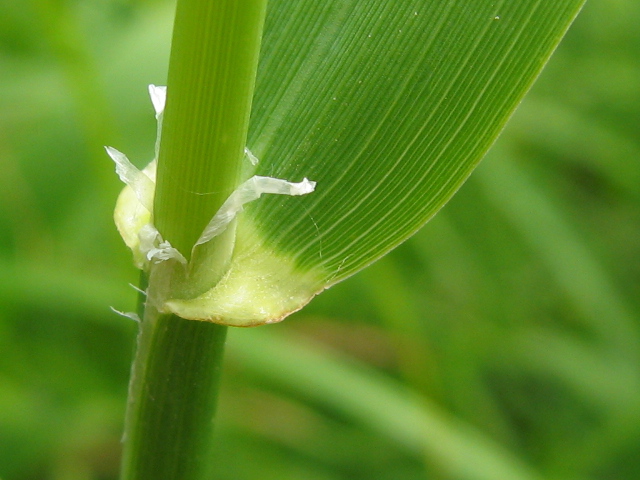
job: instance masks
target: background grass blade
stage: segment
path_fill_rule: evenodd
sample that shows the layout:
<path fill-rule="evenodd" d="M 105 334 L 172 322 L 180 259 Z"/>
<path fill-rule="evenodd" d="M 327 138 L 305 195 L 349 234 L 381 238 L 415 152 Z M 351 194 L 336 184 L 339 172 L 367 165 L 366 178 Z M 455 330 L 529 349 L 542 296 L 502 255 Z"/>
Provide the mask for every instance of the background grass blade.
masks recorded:
<path fill-rule="evenodd" d="M 325 350 L 306 345 L 299 338 L 273 335 L 263 329 L 248 332 L 238 331 L 230 342 L 231 355 L 246 368 L 258 373 L 262 377 L 317 401 L 392 439 L 419 457 L 425 456 L 425 461 L 436 465 L 450 478 L 470 480 L 533 480 L 542 478 L 507 451 L 469 426 L 450 418 L 434 404 L 408 391 L 389 379 L 354 362 Z"/>

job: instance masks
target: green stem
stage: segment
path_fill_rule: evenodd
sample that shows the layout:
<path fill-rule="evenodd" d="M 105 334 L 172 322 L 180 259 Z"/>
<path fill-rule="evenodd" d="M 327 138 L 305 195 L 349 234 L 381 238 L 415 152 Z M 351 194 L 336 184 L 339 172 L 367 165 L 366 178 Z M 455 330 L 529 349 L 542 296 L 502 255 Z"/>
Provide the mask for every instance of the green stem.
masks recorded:
<path fill-rule="evenodd" d="M 169 69 L 167 95 L 159 157 L 153 220 L 163 237 L 188 258 L 204 227 L 239 183 L 267 0 L 178 0 Z M 147 305 L 141 326 L 129 393 L 121 480 L 192 480 L 210 478 L 213 443 L 213 424 L 226 331 L 226 327 L 162 314 Z M 192 258 L 188 279 L 175 268 L 152 267 L 149 292 L 179 287 L 178 295 L 192 295 L 213 286 L 225 271 L 232 252 L 235 230 L 232 226 L 222 235 L 198 250 L 197 258 Z M 181 276 L 177 281 L 161 276 L 174 274 Z"/>
<path fill-rule="evenodd" d="M 262 31 L 267 0 L 178 0 L 169 69 L 167 101 L 164 115 L 158 167 L 154 217 L 156 226 L 162 235 L 188 259 L 191 255 L 191 250 L 207 223 L 239 183 L 245 147 Z M 198 249 L 198 258 L 192 263 L 187 291 L 177 292 L 180 297 L 193 297 L 213 287 L 225 272 L 232 252 L 235 230 L 233 224 L 220 236 Z"/>
<path fill-rule="evenodd" d="M 155 203 L 155 224 L 165 238 L 189 258 L 191 248 L 212 216 L 238 184 L 248 127 L 266 0 L 179 0 L 177 8 L 168 79 L 168 92 L 163 124 Z"/>
<path fill-rule="evenodd" d="M 125 437 L 125 447 L 121 478 L 128 480 L 190 480 L 211 478 L 212 458 L 214 449 L 213 436 L 214 418 L 227 327 L 202 322 L 188 321 L 172 315 L 161 315 L 154 319 L 146 318 L 142 324 L 130 390 L 129 416 Z"/>

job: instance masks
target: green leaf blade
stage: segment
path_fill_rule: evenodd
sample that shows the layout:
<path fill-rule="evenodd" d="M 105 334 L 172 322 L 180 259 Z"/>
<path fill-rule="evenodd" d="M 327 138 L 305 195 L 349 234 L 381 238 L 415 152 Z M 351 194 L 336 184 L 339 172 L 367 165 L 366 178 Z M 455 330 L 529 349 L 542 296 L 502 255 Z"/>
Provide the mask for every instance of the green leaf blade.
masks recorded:
<path fill-rule="evenodd" d="M 302 33 L 274 20 L 267 25 L 249 141 L 261 160 L 257 173 L 296 180 L 305 176 L 319 182 L 315 194 L 298 201 L 267 198 L 247 209 L 269 242 L 294 256 L 302 269 L 324 269 L 327 282 L 335 282 L 357 271 L 413 234 L 453 195 L 485 153 L 541 69 L 581 5 L 581 1 L 498 3 L 487 1 L 464 4 L 431 2 L 306 2 L 306 9 L 297 4 L 297 13 L 313 17 L 315 29 L 304 37 L 302 52 L 310 59 L 298 59 L 299 84 L 292 72 L 274 57 L 293 58 Z M 287 3 L 271 2 L 268 15 L 283 19 Z M 338 27 L 332 22 L 343 21 Z"/>
<path fill-rule="evenodd" d="M 464 2 L 357 0 L 316 2 L 305 0 L 294 3 L 272 0 L 268 9 L 247 145 L 260 160 L 254 173 L 299 182 L 305 177 L 318 183 L 314 192 L 301 198 L 266 196 L 248 205 L 239 220 L 238 251 L 228 277 L 242 278 L 245 266 L 271 264 L 264 259 L 269 256 L 280 259 L 284 268 L 260 275 L 271 293 L 264 297 L 254 284 L 254 303 L 265 302 L 264 318 L 248 318 L 246 309 L 237 309 L 243 320 L 233 320 L 235 307 L 224 312 L 225 320 L 209 315 L 208 320 L 250 325 L 277 321 L 306 304 L 314 295 L 372 263 L 416 232 L 451 198 L 490 147 L 548 59 L 582 5 L 583 0 L 500 2 L 487 0 Z M 248 295 L 234 279 L 233 289 L 224 293 L 238 306 Z M 202 297 L 189 318 L 197 318 L 212 302 Z M 257 274 L 249 268 L 246 277 Z"/>

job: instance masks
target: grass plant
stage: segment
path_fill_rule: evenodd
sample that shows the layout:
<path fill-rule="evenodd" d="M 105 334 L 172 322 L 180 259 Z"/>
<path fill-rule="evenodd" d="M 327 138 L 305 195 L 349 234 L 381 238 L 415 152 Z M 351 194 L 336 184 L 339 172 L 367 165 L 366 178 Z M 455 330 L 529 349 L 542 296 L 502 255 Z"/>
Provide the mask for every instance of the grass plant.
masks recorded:
<path fill-rule="evenodd" d="M 251 326 L 278 321 L 306 304 L 316 294 L 375 260 L 429 219 L 458 188 L 492 142 L 579 9 L 581 2 L 565 0 L 551 8 L 533 2 L 515 7 L 489 3 L 461 6 L 364 4 L 271 3 L 255 110 L 251 140 L 247 137 L 266 8 L 265 0 L 247 3 L 180 0 L 176 11 L 165 108 L 154 98 L 158 118 L 157 169 L 154 197 L 147 199 L 150 181 L 112 150 L 108 150 L 128 186 L 115 209 L 119 230 L 127 232 L 127 208 L 132 218 L 154 205 L 144 221 L 135 220 L 132 233 L 124 234 L 147 275 L 143 316 L 130 390 L 122 479 L 202 479 L 211 477 L 213 417 L 227 325 Z M 485 478 L 528 478 L 491 450 L 480 457 L 490 465 L 484 473 L 477 460 L 458 467 L 452 475 Z M 257 182 L 293 185 L 286 180 L 307 172 L 318 180 L 303 179 L 306 195 L 321 185 L 310 201 L 251 202 L 272 191 Z M 246 170 L 271 171 L 271 176 L 255 176 L 240 186 Z M 230 207 L 245 186 L 254 190 L 251 196 Z M 442 431 L 442 427 L 427 421 L 420 429 Z M 457 44 L 446 42 L 452 31 L 460 34 Z M 298 28 L 315 28 L 308 37 L 301 37 Z M 452 439 L 453 450 L 465 449 L 464 443 Z M 409 406 L 397 410 L 417 419 Z M 385 98 L 375 94 L 385 87 L 391 94 Z M 385 404 L 384 390 L 372 394 Z M 433 49 L 442 41 L 446 55 Z M 242 168 L 247 156 L 253 166 Z M 258 157 L 245 147 L 250 142 Z M 366 116 L 371 122 L 354 121 Z M 495 81 L 507 75 L 511 81 Z"/>
<path fill-rule="evenodd" d="M 152 388 L 154 397 L 175 400 L 154 412 L 135 406 L 129 415 L 125 475 L 235 479 L 478 479 L 571 479 L 637 478 L 639 424 L 637 241 L 637 102 L 635 31 L 639 8 L 608 2 L 590 4 L 478 172 L 425 230 L 347 282 L 336 284 L 406 239 L 449 198 L 489 146 L 552 51 L 578 6 L 537 4 L 530 14 L 516 15 L 519 4 L 493 2 L 490 13 L 479 3 L 448 12 L 440 2 L 416 2 L 420 28 L 413 27 L 398 1 L 364 14 L 361 1 L 326 10 L 302 1 L 291 11 L 275 0 L 268 7 L 246 140 L 236 142 L 235 167 L 228 164 L 227 190 L 202 183 L 160 194 L 155 215 L 163 236 L 185 253 L 227 194 L 253 173 L 297 182 L 306 177 L 317 182 L 316 191 L 304 197 L 265 196 L 245 207 L 234 230 L 239 247 L 275 256 L 310 293 L 337 284 L 280 325 L 229 331 L 216 429 L 210 429 L 224 326 L 167 316 L 144 324 L 150 349 L 162 349 L 152 376 L 165 379 Z M 104 158 L 97 156 L 103 144 L 113 144 L 137 160 L 150 158 L 154 129 L 144 91 L 147 83 L 165 83 L 173 4 L 113 2 L 42 10 L 36 25 L 28 14 L 47 2 L 27 2 L 24 9 L 7 4 L 2 22 L 1 82 L 6 93 L 0 101 L 2 175 L 0 310 L 0 472 L 1 478 L 112 479 L 118 476 L 127 377 L 138 326 L 113 315 L 106 306 L 132 311 L 135 294 L 126 284 L 137 279 L 107 218 L 117 188 Z M 199 193 L 201 220 L 181 228 L 184 189 Z M 179 164 L 159 175 L 158 189 L 183 173 Z M 422 168 L 439 173 L 412 191 L 405 180 L 421 178 Z M 253 172 L 241 153 L 245 145 L 261 160 Z M 65 38 L 81 39 L 82 56 L 65 47 Z M 161 168 L 171 168 L 170 147 L 161 146 Z M 418 58 L 428 65 L 424 78 L 411 76 Z M 182 447 L 169 447 L 166 438 L 184 438 Z M 527 64 L 526 48 L 537 50 L 536 60 Z M 171 127 L 169 99 L 163 141 Z M 180 451 L 202 452 L 204 462 Z M 493 117 L 484 112 L 502 100 Z M 566 6 L 563 19 L 550 11 Z M 199 183 L 213 179 L 191 172 Z M 446 183 L 448 193 L 430 196 Z M 387 174 L 398 159 L 403 169 Z M 173 122 L 178 138 L 184 121 Z"/>

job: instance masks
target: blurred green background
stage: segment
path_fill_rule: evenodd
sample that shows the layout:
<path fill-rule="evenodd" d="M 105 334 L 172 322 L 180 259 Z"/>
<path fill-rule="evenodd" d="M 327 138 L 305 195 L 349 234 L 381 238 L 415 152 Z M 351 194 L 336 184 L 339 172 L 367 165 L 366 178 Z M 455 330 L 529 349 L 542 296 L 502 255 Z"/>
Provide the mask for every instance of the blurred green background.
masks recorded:
<path fill-rule="evenodd" d="M 460 471 L 492 470 L 491 458 L 523 464 L 540 479 L 640 479 L 640 29 L 640 2 L 594 0 L 588 4 L 537 83 L 481 166 L 447 207 L 416 236 L 375 265 L 318 297 L 305 309 L 279 325 L 230 332 L 218 423 L 220 480 L 287 479 L 468 479 Z M 0 478 L 22 480 L 117 479 L 123 416 L 137 325 L 108 309 L 134 310 L 137 275 L 110 219 L 120 185 L 102 145 L 113 145 L 144 166 L 152 154 L 156 126 L 145 86 L 165 82 L 173 4 L 164 0 L 0 0 L 0 34 Z"/>

